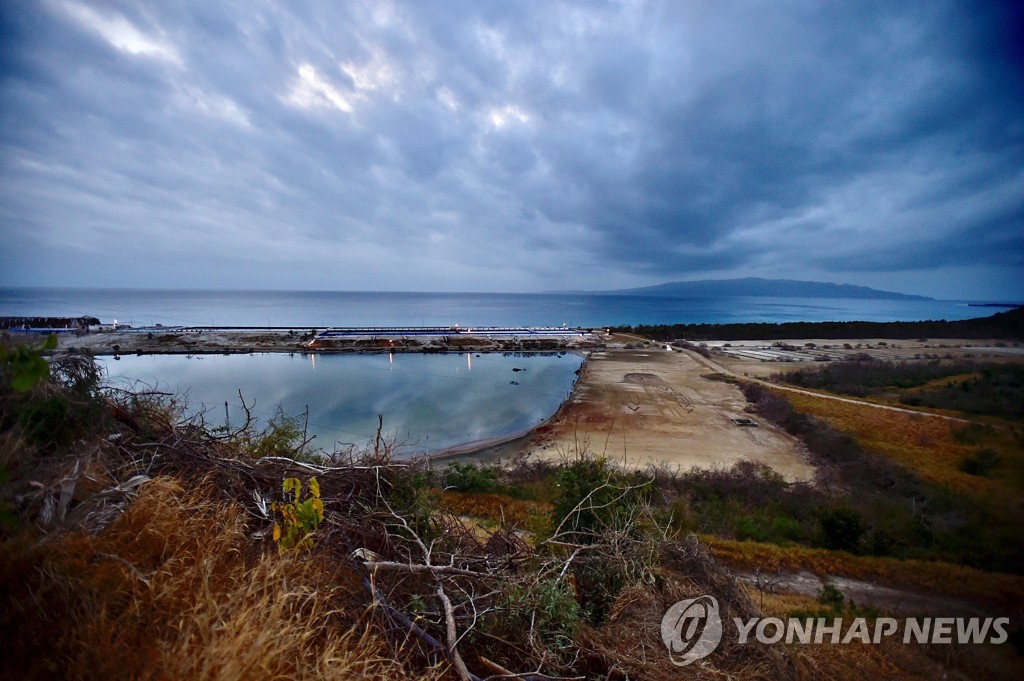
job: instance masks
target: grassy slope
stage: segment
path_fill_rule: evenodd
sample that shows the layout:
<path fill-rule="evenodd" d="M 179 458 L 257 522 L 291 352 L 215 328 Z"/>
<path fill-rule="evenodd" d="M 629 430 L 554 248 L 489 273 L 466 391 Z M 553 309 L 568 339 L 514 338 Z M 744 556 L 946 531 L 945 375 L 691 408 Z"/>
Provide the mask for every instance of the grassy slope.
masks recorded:
<path fill-rule="evenodd" d="M 990 478 L 969 475 L 960 471 L 958 467 L 963 458 L 976 451 L 979 446 L 998 446 L 1005 456 L 1005 472 L 1010 473 L 1024 464 L 1024 454 L 1008 423 L 991 432 L 983 443 L 965 443 L 956 439 L 956 431 L 964 425 L 947 420 L 885 410 L 801 394 L 786 393 L 787 398 L 797 410 L 824 419 L 838 429 L 855 435 L 866 449 L 883 453 L 927 479 L 970 494 L 980 502 L 1020 505 L 1022 490 L 1019 478 L 1012 474 Z"/>

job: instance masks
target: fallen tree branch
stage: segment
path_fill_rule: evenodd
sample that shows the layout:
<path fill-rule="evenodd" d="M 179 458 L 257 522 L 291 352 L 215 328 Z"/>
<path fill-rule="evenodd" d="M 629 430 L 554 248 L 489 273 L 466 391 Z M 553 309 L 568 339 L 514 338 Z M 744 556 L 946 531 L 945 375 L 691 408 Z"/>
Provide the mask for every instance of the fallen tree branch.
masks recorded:
<path fill-rule="evenodd" d="M 446 625 L 446 649 L 447 655 L 460 679 L 464 681 L 479 681 L 479 677 L 470 673 L 456 646 L 458 637 L 452 603 L 439 583 L 435 592 L 443 605 Z"/>
<path fill-rule="evenodd" d="M 502 575 L 477 572 L 452 566 L 436 565 L 429 565 L 372 560 L 364 563 L 370 571 L 383 570 L 402 571 L 416 574 L 423 573 L 454 575 L 479 578 L 498 579 Z"/>

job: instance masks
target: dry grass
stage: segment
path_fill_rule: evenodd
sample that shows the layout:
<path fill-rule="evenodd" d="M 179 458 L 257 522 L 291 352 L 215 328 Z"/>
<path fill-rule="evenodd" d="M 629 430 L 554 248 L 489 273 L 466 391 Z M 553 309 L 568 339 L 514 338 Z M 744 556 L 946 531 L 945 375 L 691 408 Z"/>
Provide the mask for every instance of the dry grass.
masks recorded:
<path fill-rule="evenodd" d="M 899 641 L 883 640 L 879 645 L 849 644 L 799 646 L 790 644 L 786 648 L 797 679 L 871 679 L 932 681 L 936 679 L 996 679 L 1010 681 L 1018 678 L 1021 671 L 1019 663 L 1005 657 L 1007 646 L 986 646 L 987 650 L 964 646 L 929 646 L 906 645 Z"/>
<path fill-rule="evenodd" d="M 798 411 L 823 419 L 837 429 L 854 435 L 866 449 L 882 453 L 919 474 L 922 478 L 971 495 L 978 499 L 989 500 L 995 496 L 1002 502 L 1020 504 L 1020 491 L 1016 475 L 998 476 L 992 479 L 966 474 L 957 468 L 965 457 L 977 451 L 979 445 L 957 442 L 953 432 L 964 425 L 943 419 L 886 410 L 800 394 L 787 393 L 786 397 Z M 1024 461 L 1024 453 L 1009 431 L 994 429 L 990 437 L 1005 459 L 1004 468 L 1011 471 L 1020 467 Z"/>
<path fill-rule="evenodd" d="M 844 552 L 793 546 L 783 547 L 771 544 L 723 539 L 711 536 L 702 536 L 701 541 L 708 545 L 717 559 L 733 567 L 746 570 L 765 569 L 771 571 L 781 568 L 788 571 L 806 570 L 823 577 L 833 575 L 875 581 L 895 587 L 905 587 L 941 595 L 1000 604 L 1013 603 L 1024 603 L 1024 576 L 987 572 L 964 566 L 935 561 L 909 560 L 872 556 L 857 556 Z"/>
<path fill-rule="evenodd" d="M 446 491 L 441 494 L 442 505 L 453 513 L 478 519 L 482 519 L 509 526 L 525 527 L 535 523 L 537 517 L 550 513 L 552 504 L 520 500 L 504 495 L 485 493 Z"/>
<path fill-rule="evenodd" d="M 146 484 L 125 515 L 99 535 L 71 534 L 40 540 L 25 533 L 7 541 L 0 549 L 0 587 L 5 606 L 0 618 L 5 669 L 0 675 L 10 678 L 133 679 L 294 679 L 407 678 L 361 610 L 358 579 L 350 570 L 314 553 L 279 553 L 249 539 L 242 510 L 233 502 L 214 501 L 212 485 L 187 491 L 171 478 L 160 478 Z"/>

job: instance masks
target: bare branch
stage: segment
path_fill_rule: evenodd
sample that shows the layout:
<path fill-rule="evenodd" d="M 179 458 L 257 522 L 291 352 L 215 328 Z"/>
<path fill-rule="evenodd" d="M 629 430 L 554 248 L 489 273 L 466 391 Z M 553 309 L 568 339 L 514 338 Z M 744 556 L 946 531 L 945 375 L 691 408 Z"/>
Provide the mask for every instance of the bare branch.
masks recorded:
<path fill-rule="evenodd" d="M 401 563 L 393 561 L 367 561 L 363 564 L 372 572 L 377 570 L 406 572 L 415 574 L 428 573 L 435 575 L 453 575 L 489 579 L 497 579 L 503 577 L 500 575 L 473 571 L 450 566 L 423 564 Z"/>

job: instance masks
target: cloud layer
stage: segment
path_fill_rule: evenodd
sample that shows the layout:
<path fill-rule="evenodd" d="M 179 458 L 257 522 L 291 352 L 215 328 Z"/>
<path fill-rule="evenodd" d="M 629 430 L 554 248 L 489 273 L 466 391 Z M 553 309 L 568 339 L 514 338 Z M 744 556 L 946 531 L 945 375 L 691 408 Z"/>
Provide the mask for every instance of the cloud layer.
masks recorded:
<path fill-rule="evenodd" d="M 613 288 L 712 276 L 772 276 L 840 281 L 942 296 L 1024 297 L 1024 61 L 1021 13 L 1010 4 L 965 2 L 537 2 L 103 2 L 11 0 L 0 5 L 0 164 L 1 284 L 430 290 L 529 290 Z"/>

